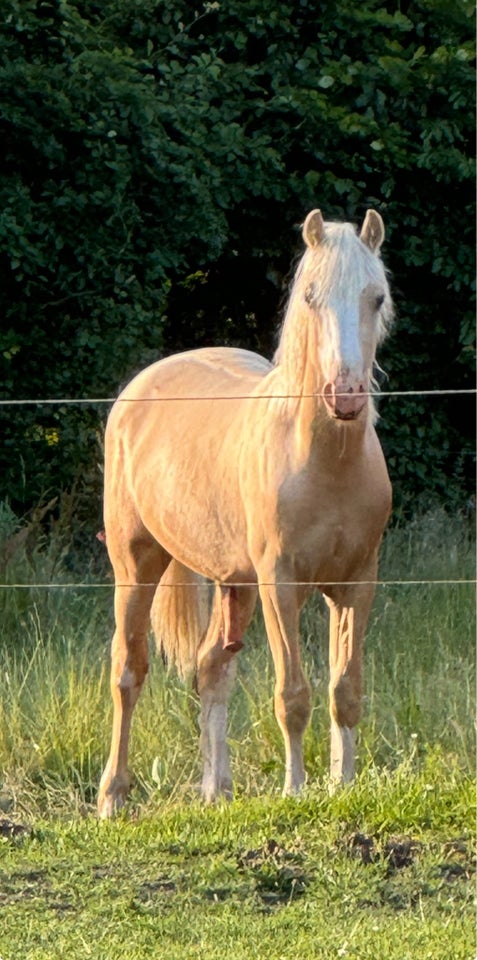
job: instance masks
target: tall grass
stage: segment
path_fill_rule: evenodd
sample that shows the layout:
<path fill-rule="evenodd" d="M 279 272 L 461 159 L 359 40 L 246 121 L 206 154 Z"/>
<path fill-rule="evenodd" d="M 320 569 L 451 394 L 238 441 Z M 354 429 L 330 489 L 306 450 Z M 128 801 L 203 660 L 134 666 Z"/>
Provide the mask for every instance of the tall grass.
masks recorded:
<path fill-rule="evenodd" d="M 30 590 L 0 590 L 3 648 L 0 675 L 0 807 L 32 814 L 90 809 L 109 744 L 110 706 L 108 673 L 109 643 L 112 631 L 112 591 L 106 589 L 37 588 L 33 584 L 74 580 L 62 546 L 49 540 L 26 553 L 22 546 L 12 558 L 5 573 L 9 583 L 31 582 Z M 406 584 L 379 585 L 367 635 L 364 712 L 359 739 L 362 790 L 377 777 L 405 778 L 413 770 L 420 783 L 435 770 L 472 777 L 474 766 L 474 684 L 475 588 L 467 583 Z M 137 779 L 132 801 L 142 805 L 193 797 L 199 776 L 197 702 L 193 690 L 182 685 L 152 654 L 152 669 L 134 717 L 130 762 Z M 259 611 L 241 652 L 237 684 L 231 700 L 230 733 L 233 771 L 237 794 L 276 794 L 283 779 L 282 741 L 273 714 L 273 671 Z M 380 576 L 383 581 L 474 579 L 474 549 L 467 519 L 435 512 L 404 527 L 390 530 L 383 546 Z M 316 596 L 301 615 L 304 660 L 314 693 L 314 709 L 304 745 L 310 785 L 326 781 L 328 761 L 327 628 L 325 609 Z M 92 580 L 92 572 L 81 571 L 81 581 Z"/>

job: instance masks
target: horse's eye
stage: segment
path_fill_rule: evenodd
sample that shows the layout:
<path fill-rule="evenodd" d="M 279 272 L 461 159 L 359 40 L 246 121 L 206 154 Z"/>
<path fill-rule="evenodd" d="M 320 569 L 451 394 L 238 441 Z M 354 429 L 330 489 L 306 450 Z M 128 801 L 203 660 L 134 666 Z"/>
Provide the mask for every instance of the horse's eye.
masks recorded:
<path fill-rule="evenodd" d="M 375 306 L 376 311 L 379 311 L 383 305 L 385 299 L 384 294 L 382 294 L 376 297 Z"/>

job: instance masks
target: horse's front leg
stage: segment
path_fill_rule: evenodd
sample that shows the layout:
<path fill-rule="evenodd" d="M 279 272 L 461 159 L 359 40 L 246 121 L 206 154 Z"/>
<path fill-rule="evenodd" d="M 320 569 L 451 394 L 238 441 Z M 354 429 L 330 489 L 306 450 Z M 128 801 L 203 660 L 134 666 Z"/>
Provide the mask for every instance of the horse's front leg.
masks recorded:
<path fill-rule="evenodd" d="M 260 593 L 266 629 L 274 663 L 276 677 L 274 703 L 276 718 L 283 736 L 285 748 L 286 776 L 283 791 L 284 796 L 298 793 L 305 779 L 303 756 L 303 735 L 309 719 L 311 707 L 310 689 L 303 672 L 299 644 L 299 613 L 303 599 L 297 587 L 289 582 L 294 578 L 286 567 L 277 563 L 271 576 L 267 571 L 260 570 Z"/>
<path fill-rule="evenodd" d="M 370 582 L 358 585 L 342 586 L 333 589 L 333 594 L 326 597 L 330 612 L 329 659 L 330 667 L 329 700 L 331 722 L 330 775 L 332 789 L 353 779 L 355 774 L 356 728 L 361 716 L 363 644 L 365 631 L 375 591 L 374 583 Z M 361 579 L 375 580 L 375 570 Z"/>

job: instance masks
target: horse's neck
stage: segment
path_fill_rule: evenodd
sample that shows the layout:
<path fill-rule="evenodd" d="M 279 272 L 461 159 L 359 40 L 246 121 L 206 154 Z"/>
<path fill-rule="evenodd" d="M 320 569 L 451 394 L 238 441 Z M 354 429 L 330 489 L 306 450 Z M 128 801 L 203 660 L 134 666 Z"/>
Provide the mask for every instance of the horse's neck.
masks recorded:
<path fill-rule="evenodd" d="M 324 402 L 320 396 L 312 399 L 304 398 L 297 410 L 294 425 L 295 446 L 300 460 L 312 470 L 316 468 L 323 472 L 325 465 L 329 465 L 332 472 L 336 472 L 338 465 L 341 472 L 348 467 L 352 469 L 354 464 L 363 452 L 366 435 L 369 428 L 369 423 L 365 415 L 358 421 L 348 423 L 332 418 L 325 409 Z"/>
<path fill-rule="evenodd" d="M 327 411 L 323 397 L 323 379 L 319 371 L 310 364 L 304 365 L 302 378 L 298 382 L 290 377 L 286 367 L 279 364 L 273 372 L 273 393 L 281 398 L 290 432 L 290 447 L 294 450 L 297 469 L 306 465 L 313 470 L 314 465 L 322 471 L 325 464 L 330 464 L 330 469 L 335 470 L 338 460 L 341 469 L 353 464 L 362 452 L 366 434 L 370 427 L 369 416 L 365 410 L 359 420 L 349 424 L 332 418 Z"/>

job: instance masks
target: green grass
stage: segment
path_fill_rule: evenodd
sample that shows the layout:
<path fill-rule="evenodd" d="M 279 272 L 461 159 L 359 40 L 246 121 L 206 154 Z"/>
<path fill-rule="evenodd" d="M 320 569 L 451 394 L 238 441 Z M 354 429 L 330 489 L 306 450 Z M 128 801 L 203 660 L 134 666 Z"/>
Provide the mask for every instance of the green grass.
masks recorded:
<path fill-rule="evenodd" d="M 467 818 L 468 792 L 456 783 L 454 816 L 450 824 L 448 792 L 436 790 L 431 804 L 416 782 L 411 790 L 408 779 L 399 779 L 400 796 L 389 778 L 359 785 L 354 794 L 331 799 L 312 789 L 301 800 L 241 799 L 224 808 L 205 809 L 198 804 L 169 805 L 134 822 L 127 818 L 108 824 L 75 818 L 68 822 L 37 822 L 31 835 L 5 842 L 1 866 L 0 943 L 3 957 L 22 956 L 25 960 L 56 957 L 145 958 L 225 958 L 230 950 L 238 958 L 352 957 L 357 958 L 421 958 L 471 960 L 473 940 L 471 837 L 462 831 Z M 401 835 L 397 841 L 389 827 L 412 827 L 412 843 Z M 443 771 L 435 763 L 426 773 L 436 788 Z M 356 824 L 374 827 L 372 834 L 357 837 Z M 459 838 L 448 839 L 457 826 Z"/>
<path fill-rule="evenodd" d="M 330 798 L 327 788 L 328 741 L 326 617 L 318 599 L 302 614 L 303 656 L 314 692 L 314 707 L 305 745 L 308 784 L 301 798 L 282 801 L 283 751 L 272 708 L 273 671 L 258 615 L 240 659 L 238 681 L 231 702 L 230 741 L 237 800 L 228 805 L 205 809 L 196 798 L 199 766 L 196 696 L 153 658 L 151 674 L 135 714 L 131 750 L 135 784 L 127 811 L 114 823 L 97 823 L 94 812 L 96 789 L 109 744 L 111 714 L 108 685 L 108 650 L 112 627 L 110 591 L 18 589 L 0 592 L 3 643 L 0 695 L 0 958 L 29 960 L 142 958 L 221 960 L 233 951 L 234 960 L 308 958 L 471 960 L 475 955 L 473 852 L 475 838 L 474 713 L 475 588 L 470 584 L 434 584 L 378 586 L 366 647 L 366 695 L 359 737 L 360 772 L 356 784 Z M 436 513 L 389 533 L 382 552 L 381 579 L 474 579 L 474 551 L 466 520 Z M 52 541 L 27 556 L 19 551 L 6 571 L 10 582 L 71 581 L 68 558 Z"/>

